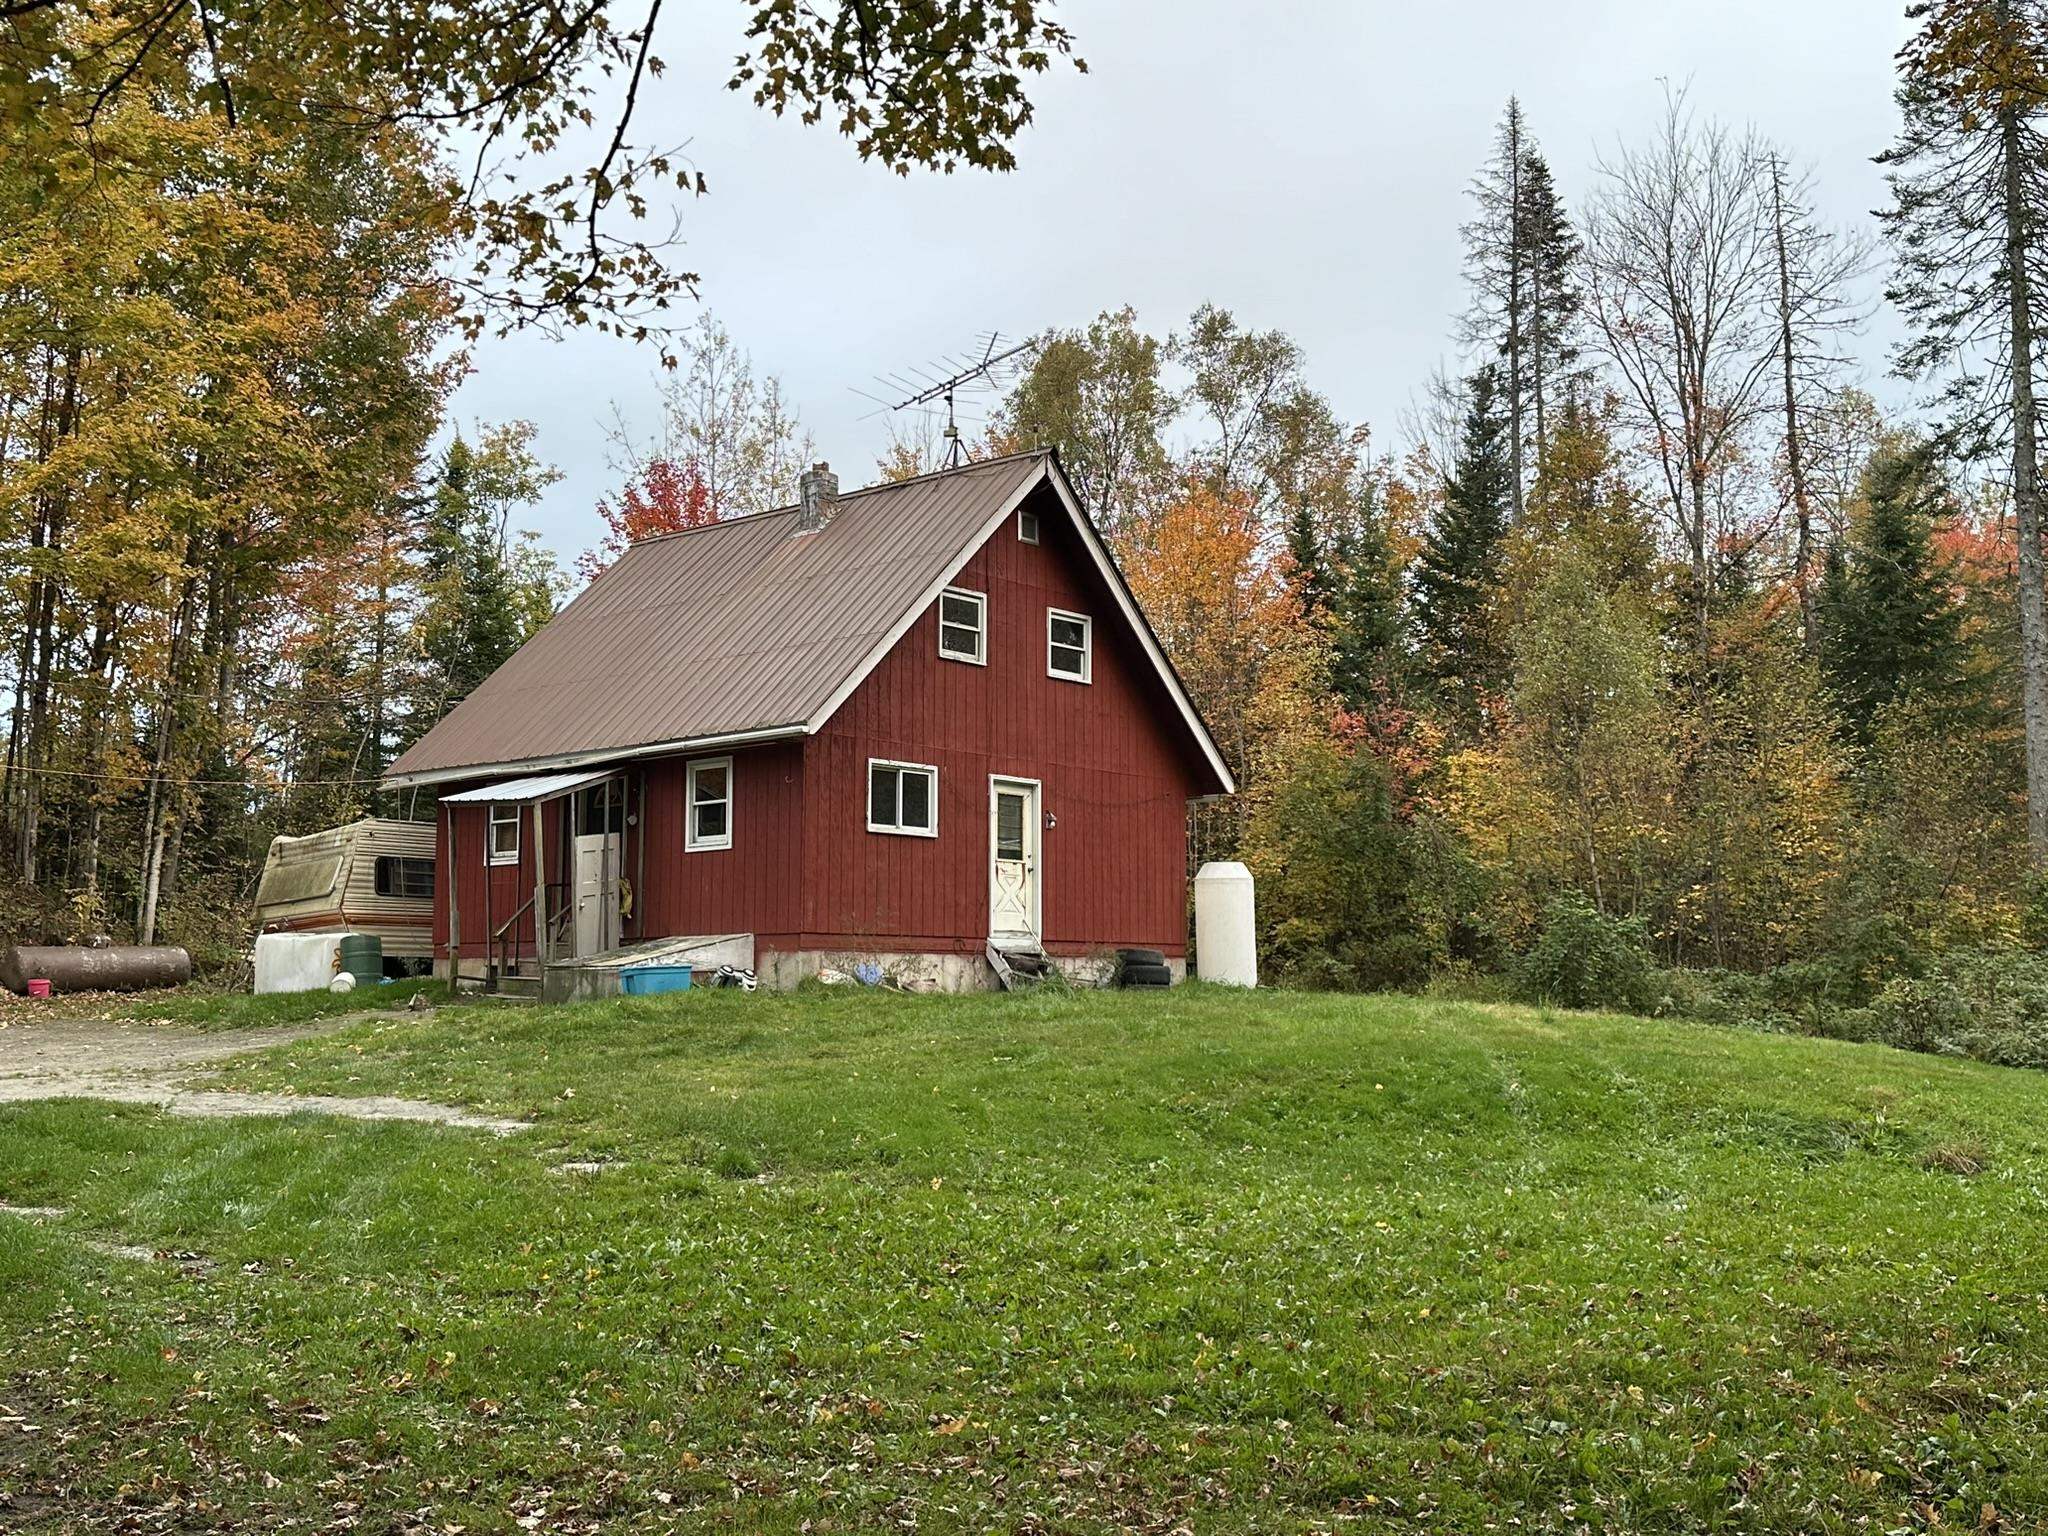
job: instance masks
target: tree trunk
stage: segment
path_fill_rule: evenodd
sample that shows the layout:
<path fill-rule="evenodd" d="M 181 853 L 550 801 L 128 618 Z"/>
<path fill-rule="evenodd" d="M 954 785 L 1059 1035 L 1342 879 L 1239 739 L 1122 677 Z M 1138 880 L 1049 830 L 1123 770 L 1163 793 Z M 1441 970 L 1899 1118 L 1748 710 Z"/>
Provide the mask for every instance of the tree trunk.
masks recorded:
<path fill-rule="evenodd" d="M 1510 135 L 1509 205 L 1507 223 L 1508 255 L 1507 349 L 1508 353 L 1511 452 L 1513 464 L 1512 511 L 1517 524 L 1524 516 L 1524 396 L 1522 346 L 1526 317 L 1522 275 L 1524 259 L 1521 184 L 1523 154 L 1519 113 L 1513 119 Z"/>
<path fill-rule="evenodd" d="M 2041 503 L 2033 356 L 2035 344 L 2029 267 L 2027 201 L 2023 142 L 2018 108 L 2008 104 L 2000 112 L 2006 256 L 2009 290 L 2010 363 L 2013 418 L 2013 494 L 2018 552 L 2018 593 L 2025 756 L 2029 865 L 2034 874 L 2048 873 L 2048 593 L 2044 593 Z"/>
<path fill-rule="evenodd" d="M 1782 168 L 1774 158 L 1772 165 L 1773 224 L 1779 293 L 1780 344 L 1785 412 L 1784 440 L 1788 475 L 1796 519 L 1795 580 L 1800 611 L 1800 631 L 1803 648 L 1811 655 L 1817 647 L 1812 570 L 1812 507 L 1805 475 L 1796 386 L 1796 343 L 1791 292 L 1790 264 L 1783 203 Z"/>

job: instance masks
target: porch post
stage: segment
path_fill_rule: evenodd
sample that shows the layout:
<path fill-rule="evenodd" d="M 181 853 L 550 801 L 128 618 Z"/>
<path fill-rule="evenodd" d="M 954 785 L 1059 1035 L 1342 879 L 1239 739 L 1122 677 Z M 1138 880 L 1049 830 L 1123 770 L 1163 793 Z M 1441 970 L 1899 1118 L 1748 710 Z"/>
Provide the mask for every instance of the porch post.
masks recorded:
<path fill-rule="evenodd" d="M 459 901 L 459 864 L 457 858 L 453 806 L 444 804 L 442 808 L 446 834 L 447 856 L 446 869 L 447 879 L 449 978 L 452 993 L 459 978 L 460 930 Z"/>
<path fill-rule="evenodd" d="M 543 968 L 549 960 L 547 915 L 545 898 L 546 882 L 546 859 L 543 833 L 544 821 L 544 801 L 536 799 L 533 804 L 533 837 L 535 878 L 534 919 L 536 930 L 536 954 Z"/>
<path fill-rule="evenodd" d="M 643 766 L 638 773 L 637 792 L 633 800 L 636 823 L 636 873 L 634 878 L 633 903 L 634 935 L 637 941 L 645 938 L 646 887 L 645 880 L 646 850 L 645 844 L 647 815 L 646 796 L 647 773 Z"/>

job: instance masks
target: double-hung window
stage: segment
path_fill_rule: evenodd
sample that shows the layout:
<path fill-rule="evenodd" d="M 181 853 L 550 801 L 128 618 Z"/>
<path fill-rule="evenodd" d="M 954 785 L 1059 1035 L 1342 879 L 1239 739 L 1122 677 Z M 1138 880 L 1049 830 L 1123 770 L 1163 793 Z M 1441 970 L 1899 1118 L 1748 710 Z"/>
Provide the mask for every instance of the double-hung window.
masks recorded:
<path fill-rule="evenodd" d="M 521 806 L 514 804 L 493 804 L 490 809 L 487 849 L 487 862 L 493 865 L 515 864 L 519 861 L 520 849 Z"/>
<path fill-rule="evenodd" d="M 1087 684 L 1091 681 L 1092 621 L 1088 616 L 1055 609 L 1048 609 L 1048 676 Z"/>
<path fill-rule="evenodd" d="M 685 848 L 688 852 L 723 850 L 732 847 L 733 797 L 732 757 L 696 759 L 687 764 Z"/>
<path fill-rule="evenodd" d="M 939 653 L 942 658 L 985 665 L 987 657 L 987 598 L 985 594 L 965 589 L 949 588 L 942 592 L 939 602 Z"/>
<path fill-rule="evenodd" d="M 935 766 L 871 759 L 868 766 L 868 800 L 867 829 L 872 832 L 937 837 L 938 805 L 938 771 Z"/>

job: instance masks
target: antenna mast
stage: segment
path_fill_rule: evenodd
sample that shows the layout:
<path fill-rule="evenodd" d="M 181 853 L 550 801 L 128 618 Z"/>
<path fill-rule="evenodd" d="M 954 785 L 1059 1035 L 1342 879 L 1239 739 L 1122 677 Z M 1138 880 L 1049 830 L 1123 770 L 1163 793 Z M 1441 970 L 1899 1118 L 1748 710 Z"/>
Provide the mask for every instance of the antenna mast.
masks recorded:
<path fill-rule="evenodd" d="M 989 332 L 978 350 L 944 358 L 930 368 L 911 369 L 909 376 L 879 375 L 876 381 L 900 397 L 892 400 L 866 395 L 891 412 L 910 409 L 943 400 L 946 411 L 944 469 L 957 469 L 965 462 L 965 450 L 957 422 L 956 396 L 965 393 L 986 393 L 996 388 L 999 367 L 1034 346 L 1029 340 L 1003 348 L 1000 333 Z M 937 376 L 939 370 L 951 368 L 950 372 Z"/>

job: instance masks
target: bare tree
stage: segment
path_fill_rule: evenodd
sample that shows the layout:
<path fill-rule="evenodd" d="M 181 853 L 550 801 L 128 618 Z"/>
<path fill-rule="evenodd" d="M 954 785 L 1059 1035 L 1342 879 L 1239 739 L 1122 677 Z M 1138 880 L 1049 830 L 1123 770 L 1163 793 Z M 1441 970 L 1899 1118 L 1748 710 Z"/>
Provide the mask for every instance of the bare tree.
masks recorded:
<path fill-rule="evenodd" d="M 1627 398 L 1662 473 L 1668 513 L 1689 561 L 1700 679 L 1705 677 L 1719 502 L 1712 492 L 1718 468 L 1735 453 L 1768 404 L 1779 340 L 1772 307 L 1776 279 L 1767 154 L 1754 135 L 1694 116 L 1682 92 L 1673 92 L 1652 139 L 1599 162 L 1600 182 L 1587 220 L 1588 306 L 1598 346 L 1622 378 Z"/>
<path fill-rule="evenodd" d="M 1782 453 L 1786 495 L 1795 516 L 1794 579 L 1800 607 L 1802 641 L 1811 652 L 1817 641 L 1814 610 L 1815 501 L 1807 447 L 1810 419 L 1837 395 L 1850 361 L 1838 345 L 1842 336 L 1859 328 L 1867 314 L 1854 290 L 1869 268 L 1870 246 L 1862 236 L 1830 230 L 1813 216 L 1810 176 L 1790 174 L 1779 154 L 1769 160 L 1772 247 L 1776 276 L 1775 310 L 1783 401 Z"/>
<path fill-rule="evenodd" d="M 651 446 L 640 446 L 621 420 L 615 419 L 611 437 L 627 471 L 637 475 L 650 457 L 693 463 L 703 480 L 714 515 L 724 519 L 795 502 L 798 476 L 814 454 L 814 441 L 790 408 L 776 376 L 757 377 L 750 356 L 708 312 L 678 342 L 683 364 L 663 382 L 661 426 Z"/>

